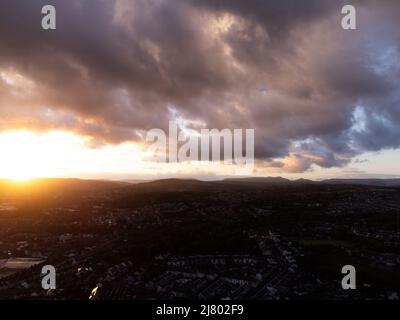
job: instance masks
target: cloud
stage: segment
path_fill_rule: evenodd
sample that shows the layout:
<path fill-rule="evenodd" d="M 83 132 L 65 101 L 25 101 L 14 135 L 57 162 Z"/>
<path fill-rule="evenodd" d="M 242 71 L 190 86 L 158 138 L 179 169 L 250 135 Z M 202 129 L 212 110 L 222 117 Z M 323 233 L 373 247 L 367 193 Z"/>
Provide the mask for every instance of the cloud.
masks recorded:
<path fill-rule="evenodd" d="M 400 3 L 396 1 L 353 1 L 357 9 L 358 31 L 345 31 L 340 27 L 342 1 L 257 1 L 109 0 L 29 1 L 3 0 L 0 5 L 0 130 L 27 128 L 34 130 L 58 129 L 72 131 L 90 138 L 93 145 L 118 143 L 126 141 L 141 141 L 141 132 L 153 128 L 167 128 L 173 110 L 182 117 L 210 128 L 256 128 L 256 157 L 266 164 L 294 172 L 307 171 L 314 164 L 324 167 L 343 166 L 357 155 L 366 151 L 400 147 L 400 76 L 399 49 L 400 37 Z M 42 5 L 53 3 L 57 10 L 57 31 L 44 31 L 40 27 Z"/>

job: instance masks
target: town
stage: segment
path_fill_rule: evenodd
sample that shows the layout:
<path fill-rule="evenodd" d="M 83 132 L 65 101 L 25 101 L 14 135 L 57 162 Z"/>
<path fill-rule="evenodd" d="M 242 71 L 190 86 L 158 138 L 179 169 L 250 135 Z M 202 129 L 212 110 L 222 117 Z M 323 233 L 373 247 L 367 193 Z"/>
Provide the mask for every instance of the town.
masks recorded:
<path fill-rule="evenodd" d="M 254 300 L 359 299 L 398 300 L 400 295 L 400 189 L 396 187 L 333 184 L 244 182 L 240 181 L 222 181 L 210 182 L 171 179 L 137 184 L 115 182 L 74 180 L 48 181 L 40 192 L 26 194 L 20 189 L 6 192 L 10 187 L 1 188 L 0 226 L 0 299 L 181 299 Z M 341 267 L 350 264 L 357 269 L 357 290 L 343 290 L 340 283 L 342 278 Z M 42 265 L 53 265 L 57 272 L 57 289 L 43 290 L 41 286 L 41 269 Z"/>

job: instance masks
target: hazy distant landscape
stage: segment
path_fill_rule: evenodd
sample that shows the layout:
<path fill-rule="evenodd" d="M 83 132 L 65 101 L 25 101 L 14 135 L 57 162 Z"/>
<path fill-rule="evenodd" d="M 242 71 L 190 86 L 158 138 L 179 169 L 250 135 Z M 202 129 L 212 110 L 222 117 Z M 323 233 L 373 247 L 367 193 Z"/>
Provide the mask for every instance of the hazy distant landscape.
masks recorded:
<path fill-rule="evenodd" d="M 66 179 L 44 179 L 21 182 L 1 181 L 0 189 L 0 299 L 169 299 L 248 299 L 252 300 L 301 299 L 397 299 L 400 285 L 400 249 L 399 244 L 400 186 L 393 180 L 290 181 L 280 178 L 256 178 L 252 179 L 232 179 L 210 182 L 194 180 L 169 179 L 135 184 L 125 182 Z M 352 263 L 357 269 L 358 290 L 345 291 L 341 287 L 341 266 Z M 40 268 L 45 264 L 55 265 L 57 272 L 57 289 L 45 291 L 41 288 Z M 96 287 L 96 295 L 91 294 Z"/>

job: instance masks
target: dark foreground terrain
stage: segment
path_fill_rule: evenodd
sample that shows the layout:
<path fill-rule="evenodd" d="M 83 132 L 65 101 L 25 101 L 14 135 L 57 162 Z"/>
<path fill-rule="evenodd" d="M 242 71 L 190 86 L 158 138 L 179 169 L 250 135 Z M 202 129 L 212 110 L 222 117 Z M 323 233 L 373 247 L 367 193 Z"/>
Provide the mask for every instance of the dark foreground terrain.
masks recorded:
<path fill-rule="evenodd" d="M 192 180 L 167 180 L 138 184 L 101 181 L 63 180 L 41 180 L 20 184 L 1 181 L 0 186 L 0 299 L 115 299 L 360 299 L 397 300 L 400 296 L 400 188 L 395 185 L 365 185 L 340 182 L 316 183 L 308 181 L 293 183 L 282 180 L 251 180 L 230 180 L 218 182 L 203 182 Z M 53 265 L 57 272 L 57 289 L 43 290 L 41 286 L 41 270 L 43 265 Z M 353 265 L 357 272 L 357 290 L 343 290 L 341 269 L 344 265 Z"/>

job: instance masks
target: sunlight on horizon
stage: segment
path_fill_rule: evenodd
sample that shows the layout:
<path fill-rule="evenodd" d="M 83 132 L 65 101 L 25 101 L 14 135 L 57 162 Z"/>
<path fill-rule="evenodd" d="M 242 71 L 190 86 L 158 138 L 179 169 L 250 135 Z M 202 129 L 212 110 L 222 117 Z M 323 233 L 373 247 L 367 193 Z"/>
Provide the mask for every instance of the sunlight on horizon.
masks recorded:
<path fill-rule="evenodd" d="M 146 161 L 146 151 L 134 142 L 117 145 L 108 145 L 96 148 L 89 147 L 84 138 L 69 132 L 61 131 L 51 131 L 43 133 L 38 133 L 24 130 L 0 132 L 0 148 L 2 156 L 0 158 L 0 179 L 8 179 L 18 182 L 24 182 L 37 178 L 73 178 L 96 179 L 114 179 L 121 180 L 130 178 L 149 179 L 155 179 L 167 177 L 190 177 L 208 180 L 212 180 L 235 175 L 234 168 L 216 163 L 207 163 L 196 161 L 189 163 L 156 163 Z M 313 170 L 300 173 L 292 173 L 275 170 L 262 170 L 255 168 L 254 176 L 281 176 L 291 179 L 306 178 L 315 180 L 331 178 L 378 177 L 393 177 L 400 174 L 398 164 L 400 160 L 400 150 L 388 150 L 374 153 L 366 153 L 353 160 L 349 165 L 341 168 L 322 168 L 314 166 Z"/>
<path fill-rule="evenodd" d="M 0 149 L 2 153 L 0 160 L 0 178 L 18 181 L 25 181 L 37 178 L 67 177 L 79 175 L 79 173 L 125 172 L 134 171 L 140 169 L 139 162 L 139 148 L 132 143 L 127 143 L 116 146 L 107 146 L 96 148 L 91 148 L 86 145 L 83 138 L 68 132 L 54 131 L 43 133 L 36 133 L 24 130 L 18 131 L 9 131 L 0 133 Z"/>

